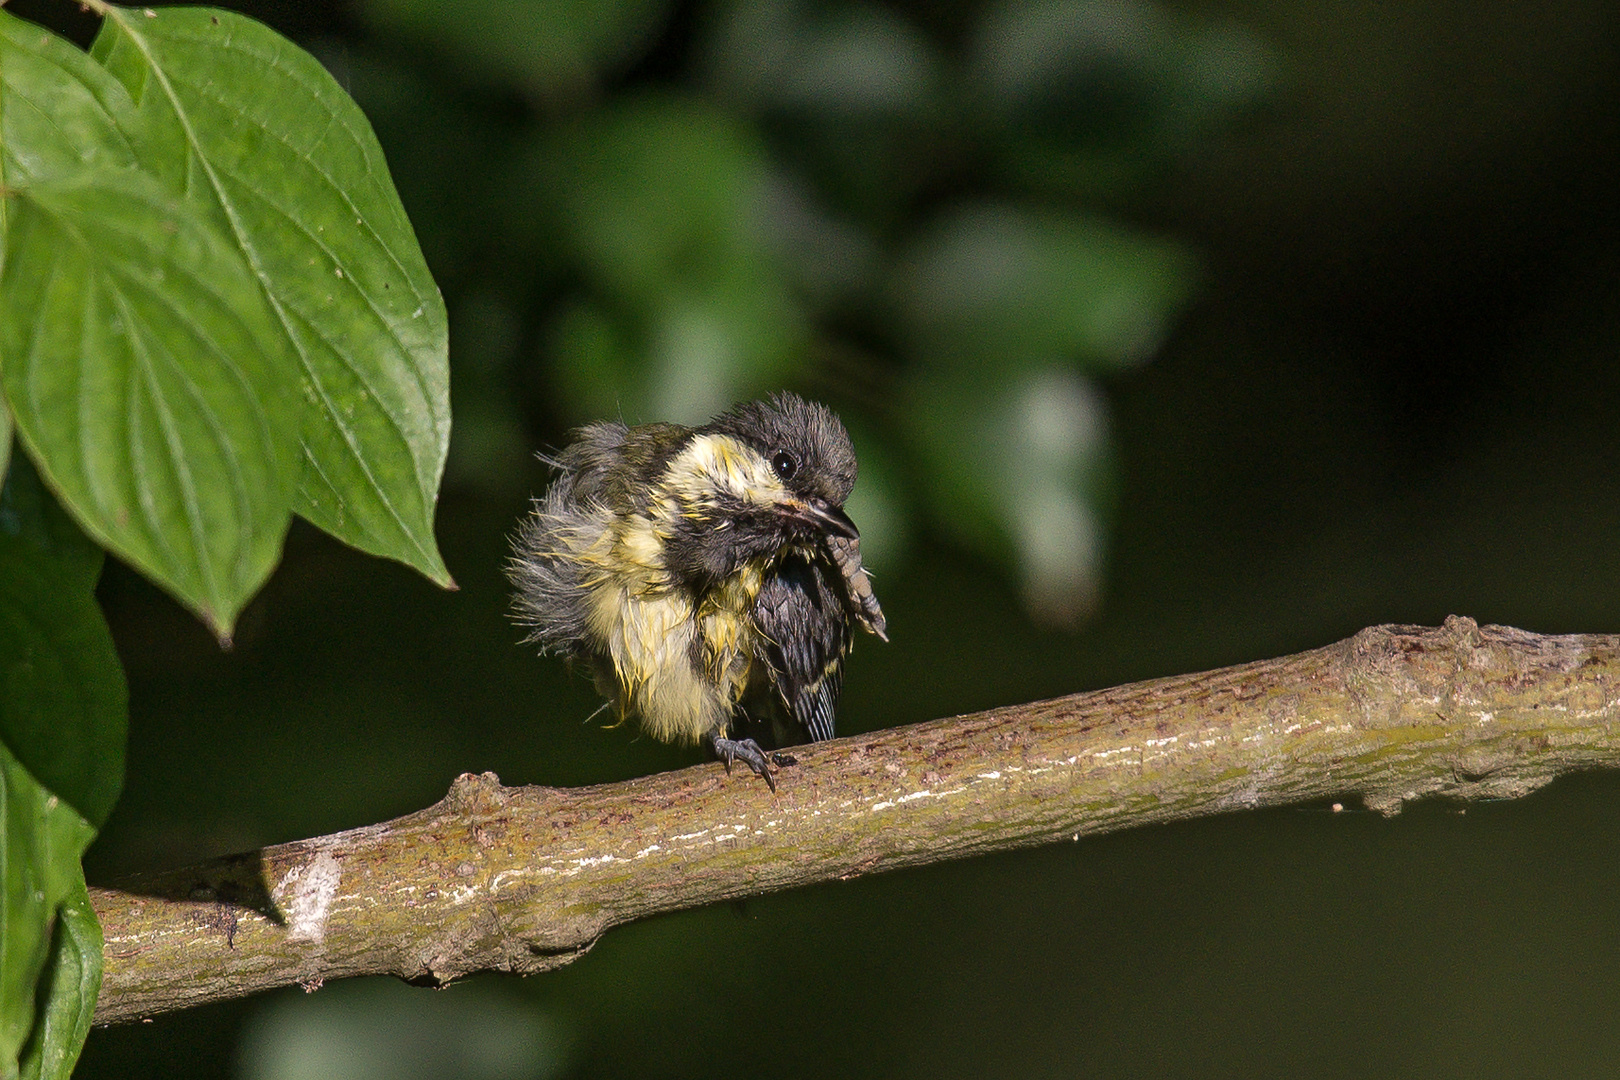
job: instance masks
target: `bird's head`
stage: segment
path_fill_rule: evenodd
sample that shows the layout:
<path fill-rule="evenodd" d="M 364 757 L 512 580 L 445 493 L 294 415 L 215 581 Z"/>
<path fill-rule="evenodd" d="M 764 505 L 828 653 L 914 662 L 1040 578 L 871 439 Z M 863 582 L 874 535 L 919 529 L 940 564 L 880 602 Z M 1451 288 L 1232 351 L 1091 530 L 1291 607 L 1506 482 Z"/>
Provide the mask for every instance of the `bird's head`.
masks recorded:
<path fill-rule="evenodd" d="M 769 481 L 748 486 L 741 494 L 757 508 L 773 511 L 783 522 L 833 536 L 855 539 L 859 532 L 842 509 L 855 483 L 857 467 L 855 454 L 849 435 L 835 414 L 826 407 L 784 392 L 767 400 L 741 404 L 718 416 L 699 432 L 731 437 L 768 469 Z"/>
<path fill-rule="evenodd" d="M 856 481 L 856 459 L 849 436 L 835 414 L 823 406 L 784 392 L 767 400 L 738 405 L 691 432 L 682 447 L 671 457 L 656 487 L 664 493 L 669 535 L 664 562 L 680 579 L 706 588 L 748 562 L 774 559 L 786 551 L 836 539 L 855 540 L 859 532 L 842 508 Z"/>

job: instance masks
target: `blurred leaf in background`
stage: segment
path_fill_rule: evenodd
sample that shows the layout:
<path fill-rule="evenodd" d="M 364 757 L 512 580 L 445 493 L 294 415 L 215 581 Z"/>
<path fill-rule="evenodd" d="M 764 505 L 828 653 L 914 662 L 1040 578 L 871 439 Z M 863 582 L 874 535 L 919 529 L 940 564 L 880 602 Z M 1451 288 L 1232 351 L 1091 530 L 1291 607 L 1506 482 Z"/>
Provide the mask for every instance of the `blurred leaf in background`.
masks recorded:
<path fill-rule="evenodd" d="M 335 984 L 310 1001 L 282 996 L 260 1011 L 241 1041 L 237 1075 L 243 1080 L 513 1080 L 538 1080 L 561 1075 L 568 1059 L 567 1030 L 559 1023 L 497 982 L 480 981 L 429 994 L 390 979 L 366 979 Z"/>
<path fill-rule="evenodd" d="M 671 5 L 669 0 L 375 0 L 363 0 L 362 9 L 374 24 L 408 37 L 454 58 L 471 79 L 482 80 L 510 80 L 537 96 L 588 90 L 650 43 Z"/>
<path fill-rule="evenodd" d="M 1196 260 L 1173 240 L 1140 232 L 1110 216 L 1105 205 L 1210 125 L 1253 102 L 1267 83 L 1267 58 L 1256 42 L 1233 28 L 1192 24 L 1140 0 L 1005 3 L 935 15 L 880 4 L 729 0 L 672 12 L 657 4 L 603 3 L 591 13 L 539 4 L 434 5 L 424 0 L 369 0 L 364 11 L 381 38 L 424 46 L 478 70 L 474 80 L 508 80 L 517 100 L 490 166 L 469 177 L 453 201 L 504 208 L 499 241 L 455 236 L 430 219 L 421 230 L 460 248 L 469 311 L 502 320 L 500 362 L 483 349 L 459 361 L 457 407 L 485 436 L 457 442 L 482 465 L 449 468 L 493 490 L 532 475 L 510 467 L 524 449 L 510 389 L 523 389 L 545 430 L 534 442 L 561 439 L 559 427 L 603 417 L 697 423 L 732 402 L 788 386 L 828 400 L 856 432 L 864 474 L 855 494 L 870 562 L 880 569 L 922 531 L 954 538 L 1020 582 L 1031 615 L 1072 627 L 1094 610 L 1105 558 L 1112 487 L 1106 398 L 1092 379 L 1150 359 L 1192 292 Z M 439 131 L 433 87 L 416 97 L 430 124 L 399 136 L 471 146 L 482 138 L 461 122 Z M 369 76 L 355 87 L 361 101 L 413 83 L 408 64 L 397 82 Z M 588 22 L 593 38 L 559 30 L 542 46 L 547 19 Z M 430 216 L 458 213 L 441 199 L 424 207 Z M 676 45 L 657 33 L 674 16 Z"/>
<path fill-rule="evenodd" d="M 1086 216 L 978 204 L 950 215 L 923 235 L 899 265 L 893 280 L 906 345 L 913 358 L 913 395 L 904 412 L 935 522 L 947 533 L 984 555 L 1017 567 L 1029 612 L 1054 625 L 1074 626 L 1093 611 L 1100 585 L 1109 484 L 1107 407 L 1086 374 L 1120 369 L 1150 358 L 1190 288 L 1191 260 L 1183 250 Z"/>
<path fill-rule="evenodd" d="M 1169 156 L 1189 148 L 1238 111 L 1254 104 L 1271 86 L 1271 62 L 1258 39 L 1235 24 L 1189 22 L 1146 0 L 1012 0 L 985 6 L 973 31 L 967 64 L 970 107 L 993 161 L 992 170 L 1007 184 L 1052 195 L 1086 198 L 1112 195 L 1150 178 Z"/>
<path fill-rule="evenodd" d="M 710 105 L 665 94 L 624 100 L 570 123 L 543 144 L 533 159 L 538 192 L 551 208 L 582 275 L 583 295 L 563 303 L 550 351 L 558 392 L 581 419 L 620 415 L 632 423 L 662 420 L 695 424 L 743 398 L 797 380 L 806 337 L 805 312 L 789 291 L 761 228 L 768 177 L 765 148 L 752 128 Z"/>

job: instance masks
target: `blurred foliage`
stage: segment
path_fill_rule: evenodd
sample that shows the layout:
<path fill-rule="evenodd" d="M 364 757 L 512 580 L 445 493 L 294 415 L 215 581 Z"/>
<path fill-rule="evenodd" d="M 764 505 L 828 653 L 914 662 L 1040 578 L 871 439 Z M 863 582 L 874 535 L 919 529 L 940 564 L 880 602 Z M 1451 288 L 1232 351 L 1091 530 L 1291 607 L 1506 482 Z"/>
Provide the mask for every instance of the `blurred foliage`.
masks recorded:
<path fill-rule="evenodd" d="M 506 78 L 536 94 L 556 93 L 597 83 L 603 71 L 617 68 L 645 46 L 667 13 L 669 0 L 548 0 L 538 3 L 509 0 L 465 0 L 451 5 L 440 0 L 370 0 L 365 6 L 366 15 L 381 27 L 445 51 L 462 64 L 472 77 Z"/>
<path fill-rule="evenodd" d="M 534 1005 L 488 981 L 463 985 L 444 995 L 428 995 L 396 981 L 373 979 L 341 983 L 324 992 L 320 1010 L 305 1009 L 295 998 L 285 998 L 261 1012 L 243 1038 L 237 1069 L 241 1080 L 539 1080 L 561 1074 L 568 1051 L 558 1024 Z"/>
<path fill-rule="evenodd" d="M 724 409 L 734 398 L 782 383 L 797 374 L 795 360 L 806 346 L 805 312 L 781 277 L 760 236 L 759 206 L 768 167 L 764 148 L 749 127 L 707 104 L 661 96 L 619 102 L 559 131 L 536 148 L 530 172 L 540 196 L 537 209 L 549 209 L 583 278 L 581 292 L 557 314 L 548 352 L 554 362 L 558 396 L 581 416 L 669 417 L 693 423 Z"/>
<path fill-rule="evenodd" d="M 488 148 L 478 171 L 460 176 L 450 207 L 423 197 L 420 227 L 436 262 L 467 275 L 446 290 L 470 289 L 515 324 L 499 357 L 467 357 L 482 373 L 504 366 L 510 377 L 462 376 L 456 396 L 459 456 L 451 475 L 498 490 L 510 483 L 524 429 L 514 382 L 536 386 L 543 414 L 570 424 L 604 416 L 697 423 L 733 402 L 788 385 L 830 400 L 860 434 L 860 459 L 886 463 L 866 471 L 859 488 L 869 560 L 882 569 L 923 520 L 1020 578 L 1032 614 L 1070 626 L 1092 609 L 1107 545 L 1109 439 L 1105 405 L 1089 379 L 1149 358 L 1189 296 L 1195 262 L 1182 246 L 1073 205 L 1076 194 L 1102 199 L 1125 189 L 1198 131 L 1254 101 L 1266 82 L 1264 53 L 1234 27 L 1211 29 L 1141 3 L 1024 2 L 988 6 L 955 34 L 893 7 L 741 0 L 680 9 L 683 59 L 674 79 L 659 77 L 646 53 L 672 13 L 660 3 L 577 5 L 370 0 L 361 6 L 376 39 L 331 55 L 363 106 L 403 145 L 441 138 L 443 155 Z M 509 94 L 515 107 L 490 130 L 490 114 L 448 110 L 444 99 Z M 444 58 L 460 90 L 424 78 L 396 40 Z M 395 165 L 407 193 L 436 179 L 412 171 L 436 156 L 418 147 Z M 456 228 L 434 218 L 492 207 L 506 227 Z"/>

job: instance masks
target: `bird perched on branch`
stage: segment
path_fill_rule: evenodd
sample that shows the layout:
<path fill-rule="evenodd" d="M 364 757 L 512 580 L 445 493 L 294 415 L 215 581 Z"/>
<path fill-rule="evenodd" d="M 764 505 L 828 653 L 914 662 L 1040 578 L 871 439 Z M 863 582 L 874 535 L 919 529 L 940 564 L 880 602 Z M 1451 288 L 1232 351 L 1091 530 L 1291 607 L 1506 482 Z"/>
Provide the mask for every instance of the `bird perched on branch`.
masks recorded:
<path fill-rule="evenodd" d="M 634 427 L 611 421 L 579 429 L 573 443 L 548 461 L 557 470 L 552 486 L 520 525 L 508 571 L 516 590 L 515 613 L 543 652 L 560 653 L 587 665 L 608 704 L 659 740 L 705 744 L 727 766 L 740 759 L 776 790 L 772 772 L 793 759 L 765 752 L 753 738 L 732 738 L 742 722 L 770 715 L 785 719 L 811 741 L 832 738 L 852 622 L 887 641 L 885 621 L 860 558 L 858 530 L 842 508 L 856 480 L 856 460 L 849 436 L 836 416 L 825 407 L 787 393 L 737 406 L 695 429 L 662 422 Z"/>

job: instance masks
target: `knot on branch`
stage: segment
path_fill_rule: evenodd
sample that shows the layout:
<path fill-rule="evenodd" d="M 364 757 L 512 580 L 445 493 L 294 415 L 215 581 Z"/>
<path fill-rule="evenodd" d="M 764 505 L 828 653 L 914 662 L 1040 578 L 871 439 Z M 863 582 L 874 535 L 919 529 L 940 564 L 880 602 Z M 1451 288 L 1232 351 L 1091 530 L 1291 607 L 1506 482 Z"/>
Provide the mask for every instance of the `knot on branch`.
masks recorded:
<path fill-rule="evenodd" d="M 445 809 L 468 816 L 498 813 L 510 802 L 510 793 L 502 784 L 498 775 L 490 770 L 479 774 L 463 773 L 456 777 L 444 801 Z"/>

